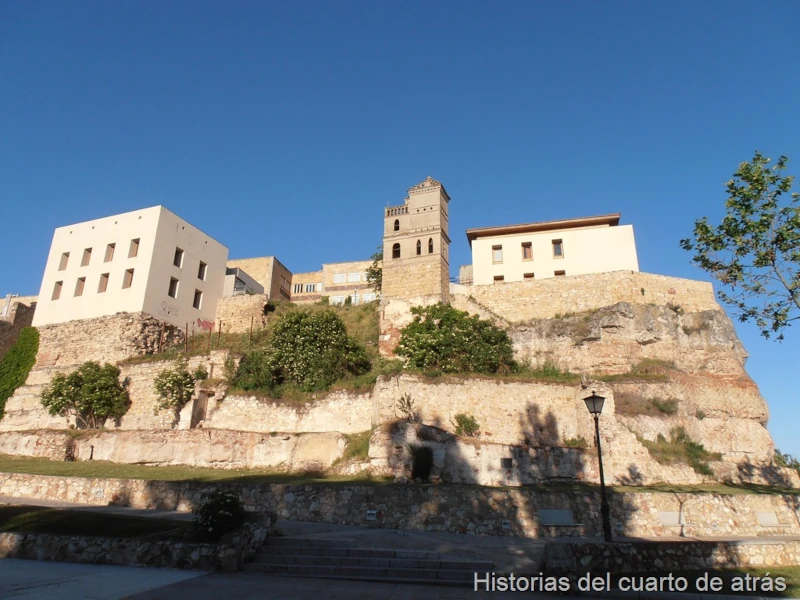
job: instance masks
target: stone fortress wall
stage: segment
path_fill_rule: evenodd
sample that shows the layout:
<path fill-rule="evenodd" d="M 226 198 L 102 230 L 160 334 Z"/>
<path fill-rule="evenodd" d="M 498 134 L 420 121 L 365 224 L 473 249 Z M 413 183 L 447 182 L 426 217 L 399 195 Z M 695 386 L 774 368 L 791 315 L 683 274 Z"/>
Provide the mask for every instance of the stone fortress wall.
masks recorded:
<path fill-rule="evenodd" d="M 591 422 L 579 398 L 587 390 L 578 384 L 555 384 L 471 378 L 442 381 L 409 376 L 381 379 L 371 392 L 336 392 L 299 407 L 255 395 L 229 395 L 220 383 L 199 391 L 175 425 L 173 415 L 154 412 L 157 399 L 151 381 L 169 362 L 153 361 L 120 364 L 133 401 L 118 430 L 132 434 L 112 443 L 113 433 L 75 442 L 84 454 L 92 444 L 98 453 L 124 462 L 146 462 L 150 452 L 157 464 L 295 465 L 302 455 L 326 465 L 342 454 L 344 435 L 375 429 L 370 450 L 370 468 L 397 474 L 407 467 L 407 443 L 424 443 L 435 449 L 437 468 L 446 480 L 490 484 L 525 484 L 554 478 L 596 480 L 597 472 L 584 450 L 565 447 L 567 439 L 592 439 Z M 767 407 L 743 367 L 745 354 L 728 319 L 713 300 L 710 284 L 639 273 L 615 273 L 471 288 L 471 297 L 453 293 L 452 303 L 508 326 L 518 357 L 535 365 L 549 359 L 583 374 L 625 373 L 643 358 L 672 361 L 679 369 L 669 381 L 621 381 L 610 386 L 598 381 L 588 382 L 610 399 L 603 415 L 608 480 L 616 483 L 697 482 L 704 480 L 688 467 L 657 465 L 639 439 L 653 440 L 679 424 L 711 451 L 724 455 L 714 470 L 735 480 L 744 477 L 736 465 L 750 464 L 752 481 L 772 461 L 773 445 L 766 428 Z M 162 339 L 162 323 L 145 315 L 120 314 L 110 317 L 43 327 L 37 364 L 25 385 L 7 402 L 5 419 L 0 420 L 4 448 L 13 448 L 22 432 L 43 428 L 64 429 L 70 421 L 48 415 L 39 402 L 39 394 L 55 372 L 67 372 L 85 360 L 114 361 L 155 353 Z M 622 414 L 614 410 L 616 395 L 669 398 L 678 402 L 678 412 L 670 417 Z M 240 296 L 229 300 L 223 322 L 249 329 L 251 316 L 263 317 L 264 296 Z M 413 398 L 427 430 L 391 429 L 390 424 L 404 417 L 396 407 L 403 394 Z M 472 413 L 482 427 L 478 441 L 449 438 L 456 413 Z M 222 377 L 225 351 L 192 358 L 189 366 L 204 365 L 213 379 Z M 392 307 L 406 323 L 410 318 L 408 301 L 383 301 L 383 316 Z M 319 452 L 295 454 L 300 439 L 331 454 L 323 461 Z M 546 290 L 546 296 L 561 298 L 562 304 L 537 303 L 537 290 Z M 164 328 L 164 336 L 173 344 L 180 343 L 182 332 Z M 138 440 L 134 431 L 152 431 L 158 442 Z M 213 452 L 185 451 L 212 442 Z M 501 459 L 513 457 L 513 470 L 501 469 Z M 601 308 L 593 314 L 563 315 Z"/>
<path fill-rule="evenodd" d="M 15 344 L 22 328 L 31 325 L 36 304 L 37 296 L 19 297 L 11 298 L 10 306 L 5 316 L 0 316 L 0 359 L 4 356 L 7 351 Z M 4 312 L 6 301 L 4 298 L 0 300 L 0 315 Z"/>

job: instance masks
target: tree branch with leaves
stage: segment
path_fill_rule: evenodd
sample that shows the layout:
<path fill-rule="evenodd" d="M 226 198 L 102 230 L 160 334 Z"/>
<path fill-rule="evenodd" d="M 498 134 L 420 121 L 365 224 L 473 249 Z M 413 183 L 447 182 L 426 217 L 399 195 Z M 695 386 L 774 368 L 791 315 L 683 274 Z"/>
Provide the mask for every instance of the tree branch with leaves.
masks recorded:
<path fill-rule="evenodd" d="M 726 203 L 727 213 L 718 226 L 709 225 L 707 217 L 695 221 L 693 237 L 680 240 L 680 247 L 695 254 L 692 261 L 727 288 L 717 292 L 720 300 L 734 309 L 735 316 L 742 322 L 754 322 L 767 339 L 773 336 L 779 341 L 783 340 L 785 328 L 800 317 L 800 194 L 791 190 L 795 177 L 783 174 L 787 167 L 788 157 L 782 156 L 771 166 L 771 159 L 757 152 L 751 161 L 742 163 L 726 186 L 728 197 Z"/>
<path fill-rule="evenodd" d="M 366 279 L 376 293 L 380 294 L 382 285 L 382 272 L 383 250 L 382 246 L 379 246 L 376 252 L 370 257 L 373 261 L 370 267 L 366 271 Z"/>

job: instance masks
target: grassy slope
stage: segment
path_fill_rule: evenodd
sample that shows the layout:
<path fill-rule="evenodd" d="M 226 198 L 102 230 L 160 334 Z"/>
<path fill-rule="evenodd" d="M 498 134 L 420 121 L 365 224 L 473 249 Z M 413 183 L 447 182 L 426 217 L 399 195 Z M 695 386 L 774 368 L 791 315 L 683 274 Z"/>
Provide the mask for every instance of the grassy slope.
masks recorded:
<path fill-rule="evenodd" d="M 179 537 L 192 525 L 187 522 L 156 518 L 136 517 L 79 510 L 67 510 L 34 506 L 0 505 L 0 532 L 28 532 L 67 535 L 75 535 L 134 538 L 156 534 L 161 534 L 167 537 Z"/>

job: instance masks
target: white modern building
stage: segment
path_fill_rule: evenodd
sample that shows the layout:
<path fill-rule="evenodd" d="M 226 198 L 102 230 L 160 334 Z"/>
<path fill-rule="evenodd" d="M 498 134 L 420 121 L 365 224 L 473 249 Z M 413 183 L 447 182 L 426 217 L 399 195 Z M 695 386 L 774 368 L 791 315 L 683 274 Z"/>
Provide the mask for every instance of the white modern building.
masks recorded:
<path fill-rule="evenodd" d="M 472 250 L 472 285 L 483 285 L 623 270 L 638 271 L 639 267 L 633 229 L 632 225 L 619 225 L 620 213 L 606 215 L 512 225 L 469 229 L 465 231 Z"/>
<path fill-rule="evenodd" d="M 222 298 L 228 252 L 226 247 L 162 206 L 158 206 L 58 228 L 55 231 L 43 277 L 33 322 L 34 326 L 112 315 L 119 312 L 143 312 L 180 327 L 200 319 L 214 321 L 218 299 Z"/>

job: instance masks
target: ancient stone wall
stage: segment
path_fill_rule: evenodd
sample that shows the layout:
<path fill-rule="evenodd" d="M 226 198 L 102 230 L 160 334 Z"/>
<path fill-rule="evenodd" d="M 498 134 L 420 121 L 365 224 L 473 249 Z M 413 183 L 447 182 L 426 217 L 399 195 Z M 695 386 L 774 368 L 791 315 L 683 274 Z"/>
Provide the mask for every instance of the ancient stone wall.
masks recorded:
<path fill-rule="evenodd" d="M 475 312 L 475 306 L 484 308 L 510 323 L 523 323 L 533 319 L 551 318 L 559 314 L 576 313 L 592 310 L 622 302 L 637 304 L 673 305 L 685 312 L 696 312 L 708 310 L 721 310 L 715 299 L 711 283 L 639 272 L 619 271 L 606 273 L 553 278 L 493 285 L 473 286 L 454 286 L 451 302 L 457 309 Z"/>
<path fill-rule="evenodd" d="M 265 432 L 338 432 L 348 434 L 366 431 L 372 427 L 372 399 L 369 393 L 334 392 L 306 405 L 296 406 L 277 400 L 256 396 L 231 395 L 221 399 L 215 398 L 209 401 L 207 415 L 202 426 L 208 428 Z"/>
<path fill-rule="evenodd" d="M 716 568 L 732 569 L 737 568 L 791 566 L 800 565 L 800 541 L 794 540 L 752 541 L 702 541 L 696 540 L 660 541 L 627 541 L 610 544 L 591 542 L 547 543 L 544 553 L 544 572 L 550 576 L 563 574 L 573 579 L 571 590 L 576 590 L 578 576 L 589 573 L 604 580 L 606 573 L 622 574 L 635 573 L 645 580 L 650 573 L 657 582 L 657 574 L 669 572 L 677 579 L 672 586 L 666 583 L 666 577 L 661 582 L 663 595 L 676 594 L 679 589 L 688 590 L 687 595 L 691 593 L 700 574 Z M 745 591 L 745 587 L 734 589 L 731 581 L 725 581 L 720 591 L 724 594 L 731 591 L 738 594 Z M 646 589 L 637 576 L 634 589 L 630 580 L 625 582 L 627 592 Z M 761 583 L 750 591 L 761 591 Z M 643 597 L 657 596 L 657 592 L 652 592 Z M 678 582 L 677 577 L 684 577 L 684 582 Z M 695 570 L 700 573 L 685 573 Z M 704 583 L 708 591 L 708 580 Z"/>
<path fill-rule="evenodd" d="M 218 328 L 222 323 L 222 332 L 227 333 L 246 333 L 250 331 L 252 326 L 253 331 L 257 331 L 266 327 L 266 314 L 265 309 L 270 296 L 264 294 L 255 294 L 251 295 L 243 295 L 221 298 L 217 305 L 216 320 L 215 328 Z"/>
<path fill-rule="evenodd" d="M 43 326 L 39 328 L 40 338 L 39 351 L 34 369 L 45 367 L 67 367 L 76 366 L 87 361 L 107 362 L 113 364 L 127 358 L 156 353 L 161 343 L 165 347 L 176 345 L 183 337 L 181 330 L 143 313 L 119 313 L 115 315 Z"/>
<path fill-rule="evenodd" d="M 12 558 L 126 566 L 153 567 L 211 571 L 237 571 L 263 545 L 270 533 L 269 514 L 252 520 L 234 532 L 223 537 L 224 543 L 189 543 L 178 540 L 162 540 L 105 538 L 96 536 L 72 536 L 36 533 L 0 533 L 0 558 Z"/>
<path fill-rule="evenodd" d="M 6 432 L 0 433 L 0 454 L 11 454 L 61 460 L 68 456 L 80 461 L 101 460 L 124 464 L 142 464 L 166 466 L 175 465 L 229 469 L 260 468 L 325 469 L 341 456 L 346 444 L 344 436 L 338 433 L 276 434 L 264 434 L 215 430 L 168 430 L 143 431 L 70 431 Z"/>
<path fill-rule="evenodd" d="M 575 491 L 538 491 L 530 488 L 508 489 L 453 485 L 401 485 L 367 486 L 360 485 L 215 483 L 76 478 L 12 473 L 1 473 L 0 478 L 0 495 L 63 501 L 92 505 L 123 504 L 138 508 L 158 508 L 186 511 L 199 504 L 204 493 L 216 488 L 234 491 L 240 495 L 248 511 L 271 511 L 281 519 L 424 531 L 442 531 L 485 535 L 539 537 L 580 534 L 590 536 L 602 535 L 599 492 Z M 681 528 L 663 524 L 662 513 L 682 513 L 687 526 L 685 534 L 692 537 L 727 536 L 800 536 L 797 510 L 800 505 L 800 495 L 743 494 L 612 493 L 610 499 L 612 528 L 615 536 L 658 537 L 679 535 Z M 571 510 L 575 526 L 548 526 L 541 523 L 540 510 Z M 758 513 L 771 513 L 780 526 L 774 527 L 760 525 Z M 367 510 L 376 510 L 377 519 L 367 521 Z"/>
<path fill-rule="evenodd" d="M 36 297 L 26 298 L 17 297 L 12 299 L 12 304 L 9 310 L 9 314 L 0 318 L 0 361 L 8 350 L 16 343 L 20 330 L 25 327 L 31 325 L 36 305 Z"/>

